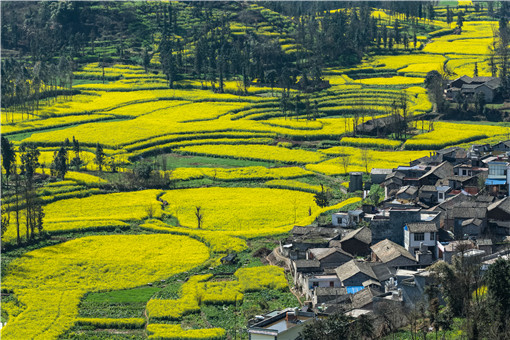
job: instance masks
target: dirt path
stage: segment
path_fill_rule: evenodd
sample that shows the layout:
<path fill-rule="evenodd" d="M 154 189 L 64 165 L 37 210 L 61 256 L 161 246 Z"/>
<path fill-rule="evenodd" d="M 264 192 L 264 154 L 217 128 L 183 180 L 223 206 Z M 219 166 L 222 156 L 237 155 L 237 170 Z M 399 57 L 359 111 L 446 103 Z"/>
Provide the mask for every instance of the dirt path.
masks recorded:
<path fill-rule="evenodd" d="M 290 263 L 290 259 L 284 256 L 279 253 L 279 247 L 276 247 L 271 254 L 266 257 L 270 265 L 279 266 L 282 262 L 285 263 L 284 268 L 285 270 L 290 271 L 291 268 Z M 290 291 L 296 298 L 301 306 L 303 306 L 303 302 L 301 300 L 300 296 L 297 292 L 294 287 L 289 287 Z"/>
<path fill-rule="evenodd" d="M 345 182 L 337 178 L 319 173 L 315 172 L 315 175 L 326 180 L 329 180 L 339 185 L 338 186 L 338 187 L 343 194 L 347 194 L 348 193 L 346 188 L 342 185 L 341 184 L 341 183 Z"/>

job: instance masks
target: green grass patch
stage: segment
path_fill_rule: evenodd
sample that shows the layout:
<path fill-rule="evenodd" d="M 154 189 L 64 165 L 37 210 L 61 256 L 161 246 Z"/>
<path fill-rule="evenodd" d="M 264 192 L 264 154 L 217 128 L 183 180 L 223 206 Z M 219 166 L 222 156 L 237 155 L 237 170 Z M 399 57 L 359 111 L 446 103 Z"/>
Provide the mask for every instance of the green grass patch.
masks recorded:
<path fill-rule="evenodd" d="M 145 334 L 145 330 L 123 330 L 121 331 L 117 330 L 113 331 L 109 330 L 102 330 L 96 329 L 92 326 L 76 326 L 64 334 L 59 337 L 59 339 L 72 340 L 87 340 L 91 339 L 98 340 L 125 340 L 127 339 L 132 340 L 147 339 Z"/>
<path fill-rule="evenodd" d="M 85 301 L 96 303 L 108 303 L 112 304 L 121 303 L 134 303 L 145 302 L 149 300 L 151 296 L 155 293 L 160 290 L 160 288 L 154 287 L 141 287 L 139 288 L 99 293 L 91 293 L 86 296 Z"/>
<path fill-rule="evenodd" d="M 174 154 L 168 154 L 164 155 L 157 156 L 157 160 L 160 165 L 162 159 L 166 159 L 167 169 L 173 169 L 181 167 L 223 167 L 227 168 L 234 167 L 259 166 L 272 166 L 275 164 L 271 162 L 266 162 L 246 160 L 200 156 L 185 156 Z"/>
<path fill-rule="evenodd" d="M 132 289 L 109 292 L 88 294 L 82 301 L 79 308 L 79 317 L 104 318 L 127 318 L 144 317 L 144 313 L 147 302 L 157 292 L 162 289 L 158 287 L 143 287 Z"/>

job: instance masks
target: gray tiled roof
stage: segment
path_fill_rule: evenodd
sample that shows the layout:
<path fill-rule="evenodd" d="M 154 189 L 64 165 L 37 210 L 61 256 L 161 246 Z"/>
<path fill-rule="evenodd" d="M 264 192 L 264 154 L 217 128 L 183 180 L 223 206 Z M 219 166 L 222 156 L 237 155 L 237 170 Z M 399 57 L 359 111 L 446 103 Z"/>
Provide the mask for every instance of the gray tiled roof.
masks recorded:
<path fill-rule="evenodd" d="M 316 260 L 297 260 L 293 262 L 295 262 L 296 268 L 320 268 L 320 262 Z"/>
<path fill-rule="evenodd" d="M 369 244 L 372 242 L 372 233 L 370 229 L 365 227 L 363 227 L 352 231 L 346 234 L 341 240 L 341 242 L 343 242 L 350 239 L 356 239 L 364 243 Z"/>
<path fill-rule="evenodd" d="M 356 260 L 352 260 L 336 268 L 335 271 L 340 280 L 344 281 L 348 279 L 361 272 L 370 277 L 377 280 L 377 277 L 371 267 L 367 262 Z"/>
<path fill-rule="evenodd" d="M 412 223 L 408 223 L 406 224 L 408 228 L 411 233 L 418 233 L 433 232 L 437 232 L 438 230 L 436 223 L 432 222 L 414 222 Z"/>
<path fill-rule="evenodd" d="M 391 261 L 396 259 L 401 256 L 413 261 L 417 260 L 403 247 L 387 239 L 384 240 L 379 242 L 371 247 L 371 248 L 374 253 L 383 263 L 387 263 Z"/>

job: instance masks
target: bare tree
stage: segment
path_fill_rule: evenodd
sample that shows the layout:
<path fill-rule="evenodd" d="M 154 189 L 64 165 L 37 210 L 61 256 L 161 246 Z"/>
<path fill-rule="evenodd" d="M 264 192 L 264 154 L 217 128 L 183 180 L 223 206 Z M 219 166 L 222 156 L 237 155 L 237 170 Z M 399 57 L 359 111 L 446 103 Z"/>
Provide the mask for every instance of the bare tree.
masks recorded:
<path fill-rule="evenodd" d="M 373 160 L 373 158 L 369 150 L 370 149 L 362 149 L 361 154 L 361 158 L 367 174 L 369 173 L 368 169 Z"/>
<path fill-rule="evenodd" d="M 350 164 L 350 155 L 346 154 L 342 154 L 344 155 L 340 155 L 339 158 L 340 163 L 343 168 L 344 172 L 344 174 L 347 174 L 348 172 L 348 168 Z"/>
<path fill-rule="evenodd" d="M 407 94 L 404 92 L 402 92 L 399 99 L 399 104 L 400 108 L 402 111 L 402 119 L 403 117 L 402 126 L 402 132 L 403 130 L 404 139 L 407 139 L 408 121 L 409 120 L 408 115 L 409 111 L 408 109 L 409 107 Z"/>
<path fill-rule="evenodd" d="M 203 222 L 203 214 L 202 207 L 200 206 L 195 206 L 195 214 L 197 221 L 197 228 L 200 229 L 202 228 Z"/>

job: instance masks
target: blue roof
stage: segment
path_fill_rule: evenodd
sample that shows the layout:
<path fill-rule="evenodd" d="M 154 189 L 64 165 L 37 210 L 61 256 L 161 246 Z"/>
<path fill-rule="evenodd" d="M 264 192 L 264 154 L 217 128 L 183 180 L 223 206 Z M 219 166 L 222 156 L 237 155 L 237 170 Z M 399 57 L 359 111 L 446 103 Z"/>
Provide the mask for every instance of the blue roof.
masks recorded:
<path fill-rule="evenodd" d="M 504 179 L 486 179 L 485 184 L 486 185 L 504 185 L 506 184 L 506 180 Z"/>
<path fill-rule="evenodd" d="M 365 288 L 362 286 L 348 286 L 347 285 L 346 290 L 348 294 L 352 294 L 356 293 L 361 290 Z"/>

